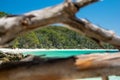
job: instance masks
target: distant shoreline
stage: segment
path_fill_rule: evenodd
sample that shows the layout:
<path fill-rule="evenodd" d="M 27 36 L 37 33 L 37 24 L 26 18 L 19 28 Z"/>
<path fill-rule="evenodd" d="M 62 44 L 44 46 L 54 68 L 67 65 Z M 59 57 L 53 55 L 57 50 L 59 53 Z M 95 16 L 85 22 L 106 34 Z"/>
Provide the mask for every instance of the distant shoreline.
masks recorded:
<path fill-rule="evenodd" d="M 21 49 L 17 48 L 13 49 L 7 48 L 0 48 L 0 51 L 5 52 L 19 53 L 33 51 L 57 51 L 55 50 L 60 51 L 73 51 L 82 50 L 80 51 L 85 50 L 89 50 L 87 51 L 92 50 L 105 50 L 114 51 L 118 51 L 118 49 Z"/>

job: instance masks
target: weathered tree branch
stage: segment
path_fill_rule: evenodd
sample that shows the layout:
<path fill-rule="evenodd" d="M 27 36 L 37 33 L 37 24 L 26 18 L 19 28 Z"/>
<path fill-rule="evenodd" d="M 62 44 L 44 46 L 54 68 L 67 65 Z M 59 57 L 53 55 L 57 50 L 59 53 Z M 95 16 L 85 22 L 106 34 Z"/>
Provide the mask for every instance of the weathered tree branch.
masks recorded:
<path fill-rule="evenodd" d="M 107 42 L 111 44 L 119 49 L 120 47 L 120 37 L 115 35 L 114 32 L 107 30 L 101 28 L 91 23 L 87 20 L 83 19 L 79 19 L 75 17 L 75 13 L 81 8 L 85 6 L 98 1 L 99 0 L 76 0 L 74 1 L 70 0 L 66 0 L 66 2 L 62 4 L 52 7 L 47 8 L 40 10 L 38 10 L 23 14 L 24 15 L 14 16 L 7 16 L 0 19 L 0 45 L 4 45 L 7 44 L 14 39 L 21 33 L 32 30 L 43 27 L 50 24 L 58 23 L 62 23 L 70 26 L 69 27 L 69 28 L 76 31 L 86 35 L 88 37 L 94 40 L 101 45 L 100 43 L 103 42 Z"/>
<path fill-rule="evenodd" d="M 120 43 L 119 45 L 120 41 L 120 37 L 115 35 L 115 33 L 114 32 L 110 30 L 106 30 L 95 25 L 91 23 L 87 20 L 85 19 L 72 18 L 70 19 L 71 18 L 67 19 L 64 23 L 70 26 L 66 26 L 70 29 L 73 30 L 82 34 L 92 39 L 97 42 L 100 46 L 102 46 L 101 43 L 102 42 L 110 43 L 111 44 L 117 48 L 120 48 Z"/>
<path fill-rule="evenodd" d="M 71 80 L 83 78 L 98 77 L 99 77 L 103 76 L 105 78 L 103 79 L 108 78 L 104 76 L 117 75 L 120 75 L 120 71 L 119 73 L 120 67 L 120 53 L 115 53 L 117 54 L 97 54 L 83 55 L 75 57 L 65 58 L 58 58 L 54 59 L 46 58 L 41 58 L 32 56 L 32 57 L 23 60 L 19 62 L 12 62 L 0 64 L 0 80 Z"/>

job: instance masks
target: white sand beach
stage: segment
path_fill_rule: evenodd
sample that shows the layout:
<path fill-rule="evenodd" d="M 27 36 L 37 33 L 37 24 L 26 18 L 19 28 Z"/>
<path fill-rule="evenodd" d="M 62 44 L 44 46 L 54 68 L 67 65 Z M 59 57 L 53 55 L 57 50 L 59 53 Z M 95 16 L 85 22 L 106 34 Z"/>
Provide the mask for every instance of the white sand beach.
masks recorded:
<path fill-rule="evenodd" d="M 68 51 L 73 51 L 82 50 L 80 51 L 84 50 L 82 51 L 89 50 L 87 51 L 92 50 L 94 51 L 95 50 L 95 51 L 98 50 L 106 50 L 113 51 L 117 51 L 117 49 L 22 49 L 17 48 L 13 49 L 9 48 L 0 48 L 0 51 L 5 52 L 9 52 L 18 53 L 32 51 L 57 51 L 55 50 L 59 51 L 63 51 L 61 50 Z"/>

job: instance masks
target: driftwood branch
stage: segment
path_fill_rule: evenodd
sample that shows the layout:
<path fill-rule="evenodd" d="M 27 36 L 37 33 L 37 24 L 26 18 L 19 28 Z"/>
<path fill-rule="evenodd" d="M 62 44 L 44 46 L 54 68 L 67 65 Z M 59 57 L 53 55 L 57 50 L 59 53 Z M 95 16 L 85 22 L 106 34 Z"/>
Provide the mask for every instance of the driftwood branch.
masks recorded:
<path fill-rule="evenodd" d="M 0 64 L 0 80 L 71 80 L 83 78 L 98 77 L 104 76 L 103 77 L 103 79 L 108 78 L 105 76 L 116 75 L 120 75 L 120 53 L 115 53 L 117 54 L 97 54 L 83 55 L 75 57 L 63 58 L 58 58 L 54 59 L 50 58 L 42 58 L 33 56 L 22 60 L 19 62 L 14 62 L 4 63 Z"/>
<path fill-rule="evenodd" d="M 76 31 L 77 32 L 81 33 L 88 37 L 92 39 L 101 45 L 101 42 L 106 42 L 111 44 L 119 49 L 120 47 L 120 37 L 115 35 L 115 33 L 109 30 L 106 30 L 95 25 L 89 22 L 88 20 L 84 19 L 79 19 L 75 17 L 75 13 L 78 12 L 79 9 L 90 4 L 99 1 L 97 0 L 73 0 L 75 1 L 70 0 L 66 0 L 65 2 L 56 6 L 50 7 L 40 10 L 38 10 L 26 13 L 25 14 L 16 16 L 17 15 L 11 15 L 4 17 L 0 19 L 0 45 L 4 45 L 7 44 L 14 39 L 21 33 L 36 29 L 41 28 L 47 25 L 57 23 L 61 23 L 69 26 L 64 26 L 66 27 Z"/>

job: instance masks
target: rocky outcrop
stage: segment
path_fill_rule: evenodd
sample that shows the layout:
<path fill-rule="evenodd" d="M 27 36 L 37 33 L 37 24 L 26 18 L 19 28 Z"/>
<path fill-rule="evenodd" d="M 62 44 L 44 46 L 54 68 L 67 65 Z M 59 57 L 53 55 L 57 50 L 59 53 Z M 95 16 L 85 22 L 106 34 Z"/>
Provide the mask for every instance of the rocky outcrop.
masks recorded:
<path fill-rule="evenodd" d="M 6 53 L 4 52 L 0 52 L 0 62 L 14 62 L 12 61 L 16 62 L 14 61 L 19 61 L 24 58 L 27 56 L 25 56 L 21 53 L 16 53 L 18 54 L 13 53 L 15 54 L 7 52 Z"/>

